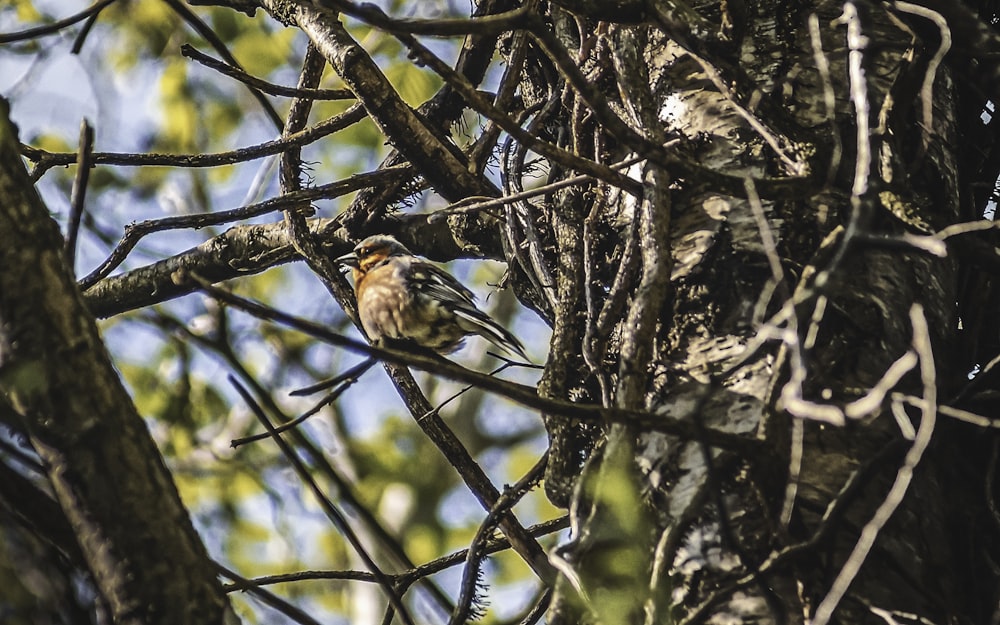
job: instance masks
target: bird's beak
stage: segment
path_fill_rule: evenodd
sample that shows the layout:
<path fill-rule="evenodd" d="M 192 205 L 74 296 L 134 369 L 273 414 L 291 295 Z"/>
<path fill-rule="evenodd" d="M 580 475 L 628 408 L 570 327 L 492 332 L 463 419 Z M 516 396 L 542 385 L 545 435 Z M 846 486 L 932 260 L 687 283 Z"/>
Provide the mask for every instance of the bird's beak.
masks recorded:
<path fill-rule="evenodd" d="M 341 265 L 346 265 L 355 268 L 359 268 L 359 259 L 356 253 L 352 251 L 349 253 L 334 259 L 334 262 Z"/>

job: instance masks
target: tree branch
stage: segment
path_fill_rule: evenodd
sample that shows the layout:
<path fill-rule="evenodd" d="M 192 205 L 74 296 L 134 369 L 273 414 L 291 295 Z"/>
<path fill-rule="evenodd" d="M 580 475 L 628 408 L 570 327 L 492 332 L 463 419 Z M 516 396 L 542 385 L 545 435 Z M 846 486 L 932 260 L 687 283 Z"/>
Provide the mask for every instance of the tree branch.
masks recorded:
<path fill-rule="evenodd" d="M 293 20 L 304 31 L 365 107 L 373 120 L 386 136 L 387 140 L 415 166 L 443 197 L 451 201 L 458 201 L 470 195 L 497 196 L 499 191 L 486 180 L 470 171 L 467 160 L 450 140 L 437 134 L 404 102 L 372 59 L 351 37 L 334 13 L 301 0 L 282 2 L 275 0 L 263 0 L 262 5 L 273 14 Z"/>

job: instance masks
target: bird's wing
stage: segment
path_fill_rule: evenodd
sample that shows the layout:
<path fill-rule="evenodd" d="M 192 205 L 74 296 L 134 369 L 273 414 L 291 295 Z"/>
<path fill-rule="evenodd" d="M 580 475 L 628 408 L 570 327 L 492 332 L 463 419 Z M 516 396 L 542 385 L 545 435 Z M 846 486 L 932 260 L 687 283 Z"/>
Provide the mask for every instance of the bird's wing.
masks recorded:
<path fill-rule="evenodd" d="M 499 347 L 528 359 L 520 342 L 505 328 L 500 325 L 475 305 L 475 297 L 473 293 L 447 272 L 437 266 L 421 261 L 415 261 L 410 265 L 408 278 L 421 292 L 445 304 L 458 319 L 460 324 L 467 332 L 477 334 Z"/>
<path fill-rule="evenodd" d="M 529 360 L 520 342 L 514 335 L 483 312 L 473 306 L 468 306 L 453 310 L 460 321 L 460 324 L 470 332 L 478 334 L 495 345 L 512 353 L 520 355 L 524 360 Z"/>
<path fill-rule="evenodd" d="M 413 261 L 410 265 L 407 278 L 418 289 L 429 296 L 444 302 L 453 302 L 457 305 L 475 306 L 474 302 L 475 298 L 474 294 L 446 271 L 432 264 L 421 261 Z"/>

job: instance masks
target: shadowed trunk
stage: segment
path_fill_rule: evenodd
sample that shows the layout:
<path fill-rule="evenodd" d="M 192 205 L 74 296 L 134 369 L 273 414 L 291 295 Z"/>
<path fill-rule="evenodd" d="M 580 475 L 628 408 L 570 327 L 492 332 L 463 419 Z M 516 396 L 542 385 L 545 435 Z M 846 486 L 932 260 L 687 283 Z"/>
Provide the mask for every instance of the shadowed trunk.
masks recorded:
<path fill-rule="evenodd" d="M 552 11 L 556 35 L 589 51 L 582 73 L 640 137 L 667 147 L 666 155 L 631 166 L 629 176 L 644 183 L 641 196 L 597 190 L 553 193 L 548 203 L 518 207 L 545 236 L 547 268 L 556 287 L 553 350 L 541 391 L 557 396 L 651 410 L 662 416 L 761 441 L 753 455 L 617 425 L 601 436 L 554 416 L 547 420 L 552 447 L 546 487 L 555 502 L 571 502 L 576 536 L 553 557 L 564 574 L 550 616 L 553 622 L 666 622 L 670 614 L 687 622 L 826 622 L 835 607 L 840 622 L 879 622 L 894 609 L 938 622 L 983 622 L 990 614 L 996 588 L 972 572 L 988 570 L 989 558 L 969 538 L 989 520 L 968 511 L 981 508 L 990 446 L 972 426 L 946 422 L 929 404 L 952 399 L 975 361 L 953 351 L 960 339 L 958 292 L 963 276 L 955 247 L 925 236 L 976 216 L 959 187 L 958 95 L 950 66 L 940 63 L 941 33 L 927 17 L 902 8 L 819 2 L 726 3 L 683 15 L 671 2 L 651 10 L 641 25 L 609 25 Z M 625 135 L 609 133 L 556 84 L 534 81 L 522 91 L 534 94 L 551 138 L 602 163 L 615 163 L 649 148 Z M 533 285 L 547 277 L 512 257 Z M 561 76 L 551 66 L 537 76 Z"/>

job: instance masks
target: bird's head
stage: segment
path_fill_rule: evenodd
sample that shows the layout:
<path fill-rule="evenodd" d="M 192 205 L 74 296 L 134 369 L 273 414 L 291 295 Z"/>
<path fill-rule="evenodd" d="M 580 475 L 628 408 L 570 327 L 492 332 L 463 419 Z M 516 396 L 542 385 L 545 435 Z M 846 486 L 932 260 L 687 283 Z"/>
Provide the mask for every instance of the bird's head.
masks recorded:
<path fill-rule="evenodd" d="M 410 255 L 409 250 L 392 236 L 388 235 L 374 235 L 366 238 L 356 245 L 353 251 L 335 259 L 335 262 L 352 267 L 361 274 L 365 273 L 389 257 L 403 255 Z"/>

